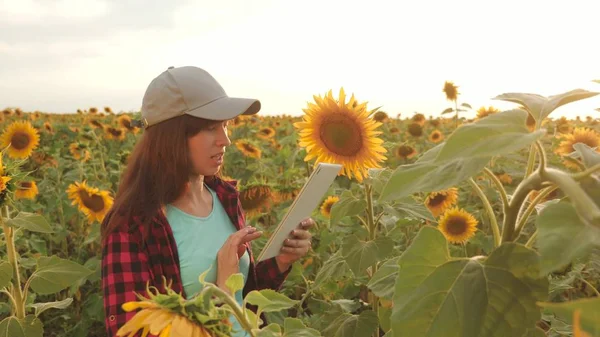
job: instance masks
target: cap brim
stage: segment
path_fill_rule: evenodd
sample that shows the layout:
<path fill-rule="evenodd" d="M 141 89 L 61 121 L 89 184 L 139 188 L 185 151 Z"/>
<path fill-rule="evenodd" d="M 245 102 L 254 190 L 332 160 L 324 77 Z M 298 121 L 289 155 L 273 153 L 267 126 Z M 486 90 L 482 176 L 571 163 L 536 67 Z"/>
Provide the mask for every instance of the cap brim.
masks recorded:
<path fill-rule="evenodd" d="M 261 108 L 261 104 L 259 100 L 246 98 L 227 97 L 223 97 L 207 104 L 189 111 L 185 113 L 193 116 L 211 120 L 227 120 L 232 119 L 240 115 L 252 115 L 258 113 Z"/>

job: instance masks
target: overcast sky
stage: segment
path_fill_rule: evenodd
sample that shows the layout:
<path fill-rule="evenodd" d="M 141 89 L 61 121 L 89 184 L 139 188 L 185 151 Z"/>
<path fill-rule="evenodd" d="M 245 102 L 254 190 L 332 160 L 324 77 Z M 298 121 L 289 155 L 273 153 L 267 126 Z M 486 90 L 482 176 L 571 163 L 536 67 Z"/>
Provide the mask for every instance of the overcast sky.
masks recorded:
<path fill-rule="evenodd" d="M 80 108 L 111 106 L 116 111 L 138 110 L 146 87 L 152 79 L 170 66 L 196 65 L 212 73 L 231 96 L 251 97 L 261 99 L 264 114 L 300 114 L 313 94 L 322 94 L 332 88 L 336 93 L 341 86 L 361 100 L 369 101 L 372 108 L 383 105 L 383 110 L 394 116 L 399 113 L 409 117 L 416 111 L 435 116 L 449 106 L 441 90 L 445 80 L 454 81 L 460 88 L 459 103 L 467 102 L 475 107 L 493 104 L 503 109 L 513 106 L 489 99 L 504 92 L 528 92 L 551 95 L 577 88 L 600 91 L 600 85 L 591 81 L 600 78 L 600 27 L 598 23 L 600 1 L 476 0 L 399 0 L 395 1 L 309 0 L 298 1 L 254 0 L 168 1 L 134 0 L 66 0 L 60 1 L 0 0 L 0 107 L 20 107 L 26 111 L 73 112 Z M 558 109 L 554 115 L 599 116 L 600 98 L 596 97 Z"/>

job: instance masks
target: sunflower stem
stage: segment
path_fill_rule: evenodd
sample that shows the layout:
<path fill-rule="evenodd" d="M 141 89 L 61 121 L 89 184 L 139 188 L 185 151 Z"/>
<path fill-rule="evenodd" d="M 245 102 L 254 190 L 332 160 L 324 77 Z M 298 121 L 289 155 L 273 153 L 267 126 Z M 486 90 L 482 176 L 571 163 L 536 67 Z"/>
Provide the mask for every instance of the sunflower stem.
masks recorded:
<path fill-rule="evenodd" d="M 600 164 L 597 164 L 585 170 L 585 171 L 574 174 L 571 175 L 572 178 L 577 181 L 584 179 L 600 170 Z"/>
<path fill-rule="evenodd" d="M 534 169 L 535 161 L 535 157 L 536 153 L 535 149 L 536 145 L 532 144 L 530 147 L 529 155 L 528 160 L 525 177 L 523 178 L 525 178 L 529 177 L 532 173 Z"/>
<path fill-rule="evenodd" d="M 500 194 L 503 206 L 503 211 L 505 217 L 508 210 L 509 203 L 507 194 L 505 189 L 501 182 L 498 178 L 491 170 L 486 167 L 485 169 L 484 167 L 484 172 L 490 179 L 494 184 L 498 190 Z"/>
<path fill-rule="evenodd" d="M 367 215 L 367 219 L 366 219 L 369 231 L 369 237 L 370 241 L 374 241 L 377 237 L 377 224 L 374 219 L 373 201 L 372 194 L 372 186 L 369 184 L 365 184 L 365 191 L 367 202 L 367 207 L 366 211 Z M 372 292 L 370 293 L 372 307 L 375 314 L 378 315 L 379 302 L 379 298 Z M 377 270 L 377 261 L 372 265 L 371 276 L 376 274 Z M 372 336 L 379 337 L 379 326 Z"/>
<path fill-rule="evenodd" d="M 209 289 L 216 295 L 232 308 L 234 315 L 242 326 L 249 334 L 251 337 L 255 337 L 255 335 L 252 331 L 252 325 L 249 321 L 247 316 L 237 302 L 232 296 L 222 289 L 213 284 L 208 283 L 204 291 Z M 257 318 L 260 316 L 257 314 Z"/>
<path fill-rule="evenodd" d="M 458 127 L 458 108 L 457 99 L 454 100 L 455 104 L 455 129 L 459 128 Z"/>
<path fill-rule="evenodd" d="M 509 204 L 508 212 L 505 215 L 503 226 L 502 238 L 501 242 L 508 242 L 514 240 L 513 236 L 515 229 L 516 221 L 519 214 L 519 211 L 528 195 L 531 191 L 540 189 L 542 184 L 542 179 L 537 172 L 526 178 L 518 185 L 511 198 Z"/>
<path fill-rule="evenodd" d="M 544 189 L 537 195 L 524 212 L 522 216 L 518 217 L 517 224 L 513 235 L 516 241 L 519 236 L 522 230 L 525 226 L 528 218 L 531 215 L 535 208 L 535 206 L 539 204 L 541 200 L 542 200 L 547 196 L 558 188 L 557 186 L 551 186 L 553 187 L 548 187 Z"/>
<path fill-rule="evenodd" d="M 12 298 L 15 305 L 13 309 L 18 319 L 25 319 L 25 304 L 21 285 L 18 261 L 15 246 L 15 241 L 14 229 L 4 222 L 4 218 L 10 219 L 10 214 L 7 205 L 2 210 L 0 216 L 0 220 L 5 236 L 7 248 L 6 246 L 9 263 L 13 266 L 12 291 Z"/>
<path fill-rule="evenodd" d="M 492 207 L 488 199 L 485 194 L 473 179 L 469 178 L 469 182 L 480 198 L 484 205 L 486 211 L 490 220 L 490 227 L 491 225 L 494 241 L 494 247 L 498 247 L 500 244 L 500 233 L 498 225 L 497 220 Z"/>

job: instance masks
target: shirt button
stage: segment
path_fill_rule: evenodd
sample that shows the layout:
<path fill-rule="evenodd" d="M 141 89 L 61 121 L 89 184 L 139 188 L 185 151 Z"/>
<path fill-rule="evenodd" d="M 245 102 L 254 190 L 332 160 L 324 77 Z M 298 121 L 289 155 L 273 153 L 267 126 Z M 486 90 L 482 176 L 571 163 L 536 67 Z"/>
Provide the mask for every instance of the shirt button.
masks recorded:
<path fill-rule="evenodd" d="M 109 318 L 109 319 L 111 322 L 115 320 L 117 318 L 113 315 L 112 314 Z"/>

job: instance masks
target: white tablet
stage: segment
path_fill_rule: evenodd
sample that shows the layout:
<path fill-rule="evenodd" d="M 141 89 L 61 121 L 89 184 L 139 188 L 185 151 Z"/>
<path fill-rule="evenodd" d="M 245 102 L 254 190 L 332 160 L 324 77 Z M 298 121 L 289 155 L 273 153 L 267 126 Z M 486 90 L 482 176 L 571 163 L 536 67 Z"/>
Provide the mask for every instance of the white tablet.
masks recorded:
<path fill-rule="evenodd" d="M 290 207 L 280 223 L 271 236 L 264 247 L 257 260 L 259 262 L 279 255 L 285 239 L 289 238 L 291 231 L 297 228 L 300 222 L 310 216 L 326 193 L 343 166 L 339 164 L 323 163 L 318 163 L 314 170 Z"/>

